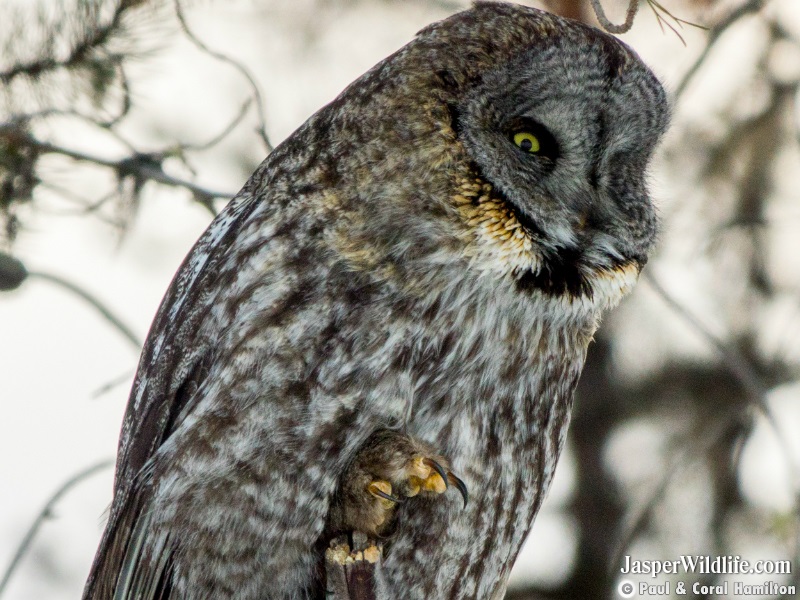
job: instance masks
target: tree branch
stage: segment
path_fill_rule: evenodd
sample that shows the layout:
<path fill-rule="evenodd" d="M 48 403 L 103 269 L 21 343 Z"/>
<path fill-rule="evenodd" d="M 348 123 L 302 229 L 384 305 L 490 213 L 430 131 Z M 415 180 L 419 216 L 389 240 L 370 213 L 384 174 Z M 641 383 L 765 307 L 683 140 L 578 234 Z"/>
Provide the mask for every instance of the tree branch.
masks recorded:
<path fill-rule="evenodd" d="M 64 482 L 48 500 L 36 517 L 18 546 L 0 581 L 0 597 L 2 596 L 13 574 L 31 545 L 35 537 L 45 520 L 51 516 L 53 509 L 63 496 L 79 483 L 94 474 L 113 465 L 113 460 L 107 459 L 91 466 L 79 472 Z"/>
<path fill-rule="evenodd" d="M 204 43 L 190 28 L 184 14 L 180 0 L 174 0 L 174 5 L 176 14 L 184 33 L 191 42 L 203 52 L 215 59 L 231 66 L 241 74 L 247 81 L 251 88 L 253 97 L 255 101 L 259 120 L 259 126 L 257 131 L 268 153 L 272 151 L 273 147 L 266 132 L 264 105 L 263 99 L 255 79 L 251 72 L 241 63 L 224 54 L 213 50 Z"/>
<path fill-rule="evenodd" d="M 733 11 L 724 19 L 710 30 L 707 43 L 700 55 L 689 69 L 675 88 L 674 97 L 675 104 L 677 103 L 691 80 L 705 61 L 711 50 L 723 33 L 732 25 L 744 16 L 751 13 L 761 10 L 765 4 L 767 0 L 750 0 Z"/>
<path fill-rule="evenodd" d="M 326 598 L 333 600 L 389 600 L 382 592 L 379 585 L 382 562 L 382 547 L 369 539 L 362 532 L 352 532 L 353 547 L 352 552 L 346 536 L 336 537 L 331 543 L 325 554 L 326 578 Z"/>
<path fill-rule="evenodd" d="M 162 167 L 162 162 L 171 154 L 167 152 L 155 153 L 137 153 L 119 160 L 112 160 L 86 154 L 82 152 L 65 148 L 48 142 L 41 141 L 26 131 L 13 125 L 0 125 L 0 141 L 4 137 L 16 145 L 29 147 L 35 150 L 37 154 L 58 154 L 78 161 L 91 163 L 114 170 L 120 180 L 131 175 L 141 182 L 152 181 L 172 187 L 179 187 L 189 190 L 197 201 L 209 210 L 213 216 L 217 216 L 212 201 L 217 198 L 229 199 L 235 194 L 205 188 L 186 180 L 167 174 Z"/>
<path fill-rule="evenodd" d="M 141 350 L 142 346 L 142 342 L 134 332 L 127 326 L 115 315 L 98 299 L 85 290 L 73 283 L 61 277 L 52 274 L 40 272 L 28 272 L 29 276 L 35 277 L 52 283 L 67 290 L 82 299 L 90 305 L 124 337 L 128 340 L 137 352 Z"/>
<path fill-rule="evenodd" d="M 34 79 L 40 77 L 43 73 L 63 68 L 68 69 L 84 62 L 91 51 L 107 43 L 119 27 L 125 11 L 138 3 L 121 1 L 117 6 L 108 23 L 100 26 L 91 26 L 97 24 L 88 24 L 85 30 L 85 35 L 74 44 L 66 57 L 62 59 L 58 59 L 52 56 L 46 56 L 26 63 L 16 64 L 9 69 L 0 73 L 0 84 L 8 85 L 17 77 L 24 75 Z"/>
<path fill-rule="evenodd" d="M 663 301 L 703 336 L 718 352 L 729 371 L 740 383 L 753 404 L 763 411 L 767 409 L 765 397 L 767 390 L 756 370 L 738 351 L 726 344 L 710 331 L 701 321 L 669 294 L 652 273 L 647 270 L 644 274 L 644 279 Z"/>
<path fill-rule="evenodd" d="M 772 430 L 776 440 L 786 458 L 788 473 L 791 483 L 793 498 L 793 513 L 800 517 L 800 467 L 794 458 L 794 454 L 766 400 L 767 389 L 754 367 L 735 349 L 726 344 L 715 335 L 696 317 L 669 294 L 651 273 L 645 272 L 645 279 L 656 293 L 679 315 L 693 327 L 716 349 L 730 373 L 739 381 L 752 406 L 756 407 L 766 420 Z M 800 558 L 800 520 L 796 532 L 796 553 Z"/>

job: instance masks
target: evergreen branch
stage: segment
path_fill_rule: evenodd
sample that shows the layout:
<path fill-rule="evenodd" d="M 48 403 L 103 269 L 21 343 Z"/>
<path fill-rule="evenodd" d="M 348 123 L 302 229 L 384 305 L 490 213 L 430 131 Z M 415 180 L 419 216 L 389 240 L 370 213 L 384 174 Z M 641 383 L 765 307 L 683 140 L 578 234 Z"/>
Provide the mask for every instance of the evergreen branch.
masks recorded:
<path fill-rule="evenodd" d="M 87 27 L 83 36 L 74 44 L 66 57 L 60 59 L 53 56 L 45 55 L 33 61 L 15 64 L 9 69 L 0 73 L 0 84 L 8 85 L 16 78 L 23 75 L 33 79 L 40 77 L 43 73 L 61 69 L 68 69 L 84 63 L 91 53 L 107 44 L 121 27 L 122 19 L 126 11 L 139 2 L 123 0 L 117 5 L 111 18 L 107 24 L 94 27 Z M 116 64 L 119 64 L 120 57 L 110 55 L 106 57 Z"/>

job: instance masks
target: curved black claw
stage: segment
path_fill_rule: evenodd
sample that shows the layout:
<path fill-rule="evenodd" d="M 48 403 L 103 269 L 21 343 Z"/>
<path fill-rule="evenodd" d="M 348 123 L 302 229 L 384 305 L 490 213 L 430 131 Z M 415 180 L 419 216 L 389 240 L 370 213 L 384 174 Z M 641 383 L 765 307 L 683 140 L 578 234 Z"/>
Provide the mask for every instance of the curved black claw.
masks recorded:
<path fill-rule="evenodd" d="M 448 474 L 445 470 L 439 463 L 434 460 L 430 458 L 426 458 L 423 462 L 428 466 L 434 469 L 441 477 L 445 484 L 446 489 L 448 485 Z"/>
<path fill-rule="evenodd" d="M 402 503 L 403 501 L 402 499 L 394 496 L 385 492 L 376 486 L 372 485 L 369 488 L 370 493 L 390 501 L 397 503 Z"/>
<path fill-rule="evenodd" d="M 447 472 L 447 481 L 456 486 L 463 498 L 464 502 L 464 507 L 466 507 L 468 503 L 468 492 L 466 484 L 462 480 L 456 476 L 451 472 Z"/>

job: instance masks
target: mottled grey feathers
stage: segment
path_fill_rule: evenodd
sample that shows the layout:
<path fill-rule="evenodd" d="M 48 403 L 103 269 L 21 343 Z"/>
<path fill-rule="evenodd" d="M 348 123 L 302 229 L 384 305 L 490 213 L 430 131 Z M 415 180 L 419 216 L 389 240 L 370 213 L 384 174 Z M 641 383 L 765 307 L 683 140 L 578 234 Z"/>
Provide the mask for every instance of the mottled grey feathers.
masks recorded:
<path fill-rule="evenodd" d="M 479 3 L 472 9 L 425 28 L 414 41 L 366 73 L 277 147 L 201 238 L 180 269 L 159 310 L 144 349 L 124 421 L 110 518 L 83 596 L 87 600 L 215 599 L 262 600 L 320 598 L 324 592 L 321 567 L 332 507 L 351 465 L 374 432 L 385 429 L 402 433 L 445 458 L 471 491 L 466 509 L 457 494 L 409 499 L 396 509 L 384 567 L 386 589 L 403 598 L 501 598 L 509 572 L 543 498 L 564 441 L 574 387 L 600 316 L 630 290 L 652 246 L 658 224 L 644 175 L 653 148 L 666 126 L 668 113 L 662 86 L 629 48 L 597 30 L 532 9 L 501 3 Z M 513 140 L 520 131 L 538 134 L 543 151 L 526 153 Z"/>

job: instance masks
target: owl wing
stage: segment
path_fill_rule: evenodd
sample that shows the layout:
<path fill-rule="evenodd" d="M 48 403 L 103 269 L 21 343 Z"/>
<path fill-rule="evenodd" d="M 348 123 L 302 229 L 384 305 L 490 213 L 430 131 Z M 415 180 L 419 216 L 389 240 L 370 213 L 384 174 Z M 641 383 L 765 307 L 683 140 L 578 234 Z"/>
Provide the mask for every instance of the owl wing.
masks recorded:
<path fill-rule="evenodd" d="M 212 349 L 209 342 L 198 339 L 199 326 L 221 285 L 219 278 L 221 263 L 259 202 L 246 186 L 215 219 L 185 259 L 164 298 L 152 326 L 142 353 L 123 423 L 116 468 L 115 489 L 108 522 L 84 591 L 84 600 L 169 599 L 170 559 L 167 540 L 147 540 L 149 515 L 142 508 L 149 491 L 148 461 L 175 428 L 178 416 L 186 412 L 206 374 L 212 357 Z"/>

